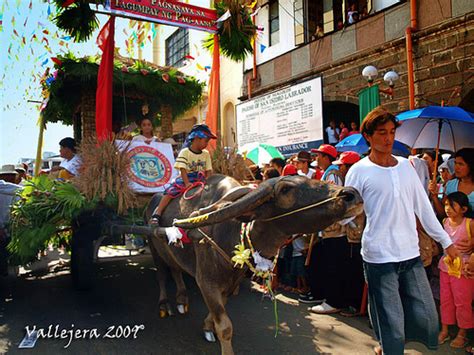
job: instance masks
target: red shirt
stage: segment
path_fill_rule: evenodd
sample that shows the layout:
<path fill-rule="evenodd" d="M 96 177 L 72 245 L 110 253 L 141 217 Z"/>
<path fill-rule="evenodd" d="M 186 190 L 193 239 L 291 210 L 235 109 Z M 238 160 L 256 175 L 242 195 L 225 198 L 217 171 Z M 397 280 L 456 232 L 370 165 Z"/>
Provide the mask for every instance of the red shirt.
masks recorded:
<path fill-rule="evenodd" d="M 341 141 L 349 135 L 349 132 L 347 128 L 346 127 L 342 129 L 340 134 L 339 136 L 339 140 Z"/>

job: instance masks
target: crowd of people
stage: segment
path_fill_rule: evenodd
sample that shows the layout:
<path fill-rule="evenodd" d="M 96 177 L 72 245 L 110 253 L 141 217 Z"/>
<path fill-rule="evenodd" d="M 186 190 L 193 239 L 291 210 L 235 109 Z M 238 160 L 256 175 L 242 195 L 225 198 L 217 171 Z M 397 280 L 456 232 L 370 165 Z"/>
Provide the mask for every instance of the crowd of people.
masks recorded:
<path fill-rule="evenodd" d="M 359 133 L 355 124 L 350 133 L 342 123 L 338 128 L 334 120 L 326 130 L 329 143 L 307 152 L 302 151 L 286 160 L 275 158 L 263 170 L 263 179 L 288 175 L 301 175 L 335 184 L 355 187 L 363 197 L 366 222 L 363 231 L 359 223 L 336 223 L 314 236 L 299 235 L 291 236 L 280 251 L 277 267 L 278 286 L 287 291 L 297 292 L 301 303 L 314 304 L 309 310 L 319 314 L 341 313 L 346 316 L 358 315 L 364 306 L 361 302 L 365 283 L 368 285 L 369 313 L 376 336 L 380 343 L 375 353 L 402 354 L 406 339 L 421 341 L 431 350 L 449 340 L 452 348 L 464 348 L 467 344 L 466 330 L 474 327 L 472 304 L 474 288 L 473 224 L 474 198 L 474 148 L 462 148 L 452 154 L 440 154 L 437 161 L 435 152 L 430 150 L 415 151 L 408 159 L 391 155 L 398 122 L 395 116 L 381 107 L 370 112 L 362 123 L 360 131 L 370 146 L 367 156 L 362 157 L 354 151 L 338 152 L 334 145 L 343 138 L 341 134 Z M 435 298 L 439 300 L 441 328 L 435 303 Z M 457 326 L 457 332 L 450 335 L 448 326 Z"/>
<path fill-rule="evenodd" d="M 326 127 L 325 131 L 328 143 L 332 145 L 335 145 L 347 137 L 355 134 L 359 134 L 358 126 L 356 122 L 352 121 L 350 125 L 350 132 L 349 130 L 344 122 L 340 122 L 338 126 L 335 120 L 331 120 L 328 127 Z"/>
<path fill-rule="evenodd" d="M 339 222 L 314 235 L 291 235 L 279 253 L 276 273 L 279 287 L 287 291 L 297 292 L 299 301 L 311 305 L 310 311 L 319 314 L 359 315 L 364 306 L 363 299 L 364 288 L 368 286 L 369 311 L 371 322 L 380 346 L 374 349 L 376 353 L 403 354 L 405 340 L 418 340 L 431 349 L 449 340 L 452 348 L 464 348 L 467 344 L 467 330 L 474 327 L 474 318 L 472 306 L 474 287 L 474 224 L 471 220 L 474 209 L 474 148 L 463 148 L 440 159 L 434 151 L 424 150 L 405 159 L 391 154 L 398 122 L 395 116 L 381 107 L 370 112 L 363 121 L 359 132 L 356 122 L 351 122 L 351 131 L 341 122 L 338 128 L 334 120 L 326 129 L 328 143 L 310 151 L 301 151 L 288 159 L 274 158 L 260 170 L 258 179 L 265 180 L 281 176 L 298 175 L 342 186 L 352 186 L 358 190 L 364 201 L 364 215 Z M 204 179 L 212 173 L 211 159 L 206 148 L 210 140 L 217 138 L 206 125 L 194 125 L 174 165 L 181 174 L 153 214 L 150 223 L 160 224 L 160 218 L 170 198 L 180 194 L 197 180 Z M 0 171 L 0 192 L 2 204 L 9 204 L 22 179 L 27 179 L 25 166 L 4 165 Z M 76 153 L 75 141 L 70 137 L 60 141 L 60 153 L 64 160 L 58 169 L 61 178 L 68 179 L 77 174 L 80 160 Z M 362 133 L 370 148 L 365 158 L 353 151 L 338 152 L 334 144 L 354 133 Z M 143 119 L 140 123 L 141 133 L 134 138 L 148 143 L 155 139 L 151 120 Z M 5 241 L 4 229 L 7 216 L 2 214 L 0 218 L 0 243 Z M 441 330 L 435 303 L 434 298 L 438 299 L 441 318 Z M 457 334 L 449 333 L 451 325 L 457 325 Z"/>

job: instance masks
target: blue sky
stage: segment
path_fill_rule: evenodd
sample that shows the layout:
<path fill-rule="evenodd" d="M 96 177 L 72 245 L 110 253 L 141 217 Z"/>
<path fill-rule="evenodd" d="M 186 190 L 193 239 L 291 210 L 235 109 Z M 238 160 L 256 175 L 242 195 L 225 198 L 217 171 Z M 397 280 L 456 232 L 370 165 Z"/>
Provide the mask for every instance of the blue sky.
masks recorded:
<path fill-rule="evenodd" d="M 39 78 L 47 67 L 54 67 L 51 58 L 62 52 L 72 51 L 76 56 L 94 55 L 98 53 L 96 42 L 98 31 L 85 43 L 78 44 L 67 38 L 65 33 L 58 31 L 48 15 L 54 12 L 54 6 L 39 0 L 0 0 L 0 18 L 3 22 L 3 28 L 0 32 L 0 165 L 11 163 L 17 163 L 20 158 L 35 158 L 39 128 L 37 124 L 39 116 L 38 104 L 28 103 L 28 100 L 42 100 Z M 72 136 L 72 127 L 59 124 L 48 124 L 44 137 L 43 151 L 59 152 L 58 141 L 67 136 Z M 117 19 L 116 26 L 116 46 L 121 47 L 121 54 L 124 55 L 125 39 L 124 29 L 128 29 L 128 20 Z M 150 61 L 151 53 L 151 46 L 147 45 L 144 50 L 144 58 Z M 107 21 L 107 17 L 100 15 L 99 19 L 102 25 Z"/>

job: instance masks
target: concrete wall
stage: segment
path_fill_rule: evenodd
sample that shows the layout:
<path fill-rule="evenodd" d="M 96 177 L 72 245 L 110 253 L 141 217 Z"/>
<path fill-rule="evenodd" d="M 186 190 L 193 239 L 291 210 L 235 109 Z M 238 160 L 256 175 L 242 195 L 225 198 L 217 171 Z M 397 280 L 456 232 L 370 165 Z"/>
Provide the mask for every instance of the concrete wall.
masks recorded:
<path fill-rule="evenodd" d="M 236 128 L 235 107 L 239 102 L 238 98 L 241 94 L 242 82 L 242 70 L 243 64 L 234 62 L 222 56 L 221 57 L 220 82 L 220 131 L 224 146 L 235 146 L 235 134 Z"/>

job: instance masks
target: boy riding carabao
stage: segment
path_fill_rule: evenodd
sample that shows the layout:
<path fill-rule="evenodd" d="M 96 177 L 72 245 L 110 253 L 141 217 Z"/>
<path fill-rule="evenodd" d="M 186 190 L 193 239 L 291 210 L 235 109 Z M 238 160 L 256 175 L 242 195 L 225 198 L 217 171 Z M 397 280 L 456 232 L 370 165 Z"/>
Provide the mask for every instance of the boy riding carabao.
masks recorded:
<path fill-rule="evenodd" d="M 180 173 L 180 177 L 176 178 L 170 187 L 166 189 L 165 193 L 158 206 L 153 213 L 150 223 L 159 225 L 161 216 L 167 206 L 172 199 L 180 196 L 197 182 L 205 182 L 212 172 L 212 166 L 210 153 L 205 149 L 211 139 L 217 138 L 210 130 L 208 126 L 204 124 L 198 124 L 193 126 L 177 158 L 174 166 Z"/>

